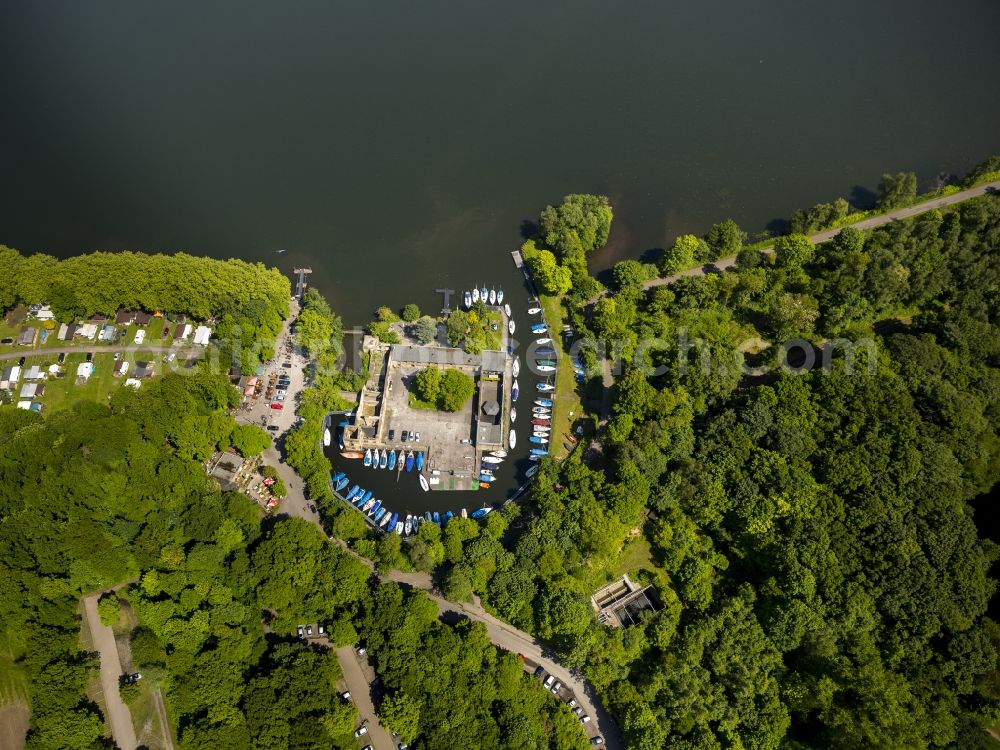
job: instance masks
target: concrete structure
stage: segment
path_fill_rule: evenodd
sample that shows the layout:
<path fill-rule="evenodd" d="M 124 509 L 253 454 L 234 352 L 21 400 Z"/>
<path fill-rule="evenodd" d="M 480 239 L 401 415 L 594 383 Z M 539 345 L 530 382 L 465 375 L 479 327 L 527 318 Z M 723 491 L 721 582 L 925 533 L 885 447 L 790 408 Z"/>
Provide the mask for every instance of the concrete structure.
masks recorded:
<path fill-rule="evenodd" d="M 385 345 L 375 337 L 365 336 L 361 347 L 369 356 L 368 380 L 359 397 L 354 419 L 343 432 L 345 451 L 364 451 L 370 448 L 423 451 L 426 459 L 424 472 L 431 489 L 469 490 L 479 488 L 479 465 L 483 453 L 505 448 L 509 419 L 510 393 L 509 360 L 503 350 L 490 350 L 473 355 L 461 349 L 432 344 L 424 346 L 407 344 Z M 472 377 L 478 385 L 473 397 L 459 412 L 445 412 L 411 406 L 410 389 L 417 372 L 428 367 L 456 369 Z M 421 442 L 401 440 L 404 432 L 421 434 Z M 506 350 L 506 329 L 505 325 L 500 344 Z"/>
<path fill-rule="evenodd" d="M 601 588 L 593 596 L 591 601 L 600 621 L 604 624 L 613 627 L 625 627 L 640 622 L 639 615 L 644 610 L 658 611 L 662 606 L 652 586 L 640 587 L 625 576 Z"/>

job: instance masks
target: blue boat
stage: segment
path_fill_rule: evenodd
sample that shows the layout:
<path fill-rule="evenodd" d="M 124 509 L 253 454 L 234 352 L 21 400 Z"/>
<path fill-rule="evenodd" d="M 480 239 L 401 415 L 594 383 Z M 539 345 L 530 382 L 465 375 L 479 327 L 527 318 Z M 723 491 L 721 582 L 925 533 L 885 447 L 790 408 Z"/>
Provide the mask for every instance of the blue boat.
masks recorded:
<path fill-rule="evenodd" d="M 534 333 L 543 333 L 547 331 L 547 327 L 544 323 L 540 323 L 532 325 L 530 330 Z"/>
<path fill-rule="evenodd" d="M 533 436 L 529 438 L 530 443 L 540 444 L 544 444 L 548 443 L 548 440 L 537 436 Z"/>
<path fill-rule="evenodd" d="M 357 493 L 361 488 L 355 484 L 343 499 L 350 501 Z"/>
<path fill-rule="evenodd" d="M 432 515 L 433 521 L 436 524 L 440 525 L 441 521 L 439 513 L 435 511 Z"/>
<path fill-rule="evenodd" d="M 442 525 L 444 525 L 454 517 L 454 515 L 452 511 L 447 511 L 443 519 L 443 521 Z"/>
<path fill-rule="evenodd" d="M 424 516 L 424 520 L 427 522 L 431 522 L 433 521 L 431 512 L 427 511 L 429 512 L 425 512 Z"/>
<path fill-rule="evenodd" d="M 372 520 L 377 524 L 385 514 L 388 511 L 384 508 L 380 508 L 376 513 Z"/>
<path fill-rule="evenodd" d="M 335 486 L 336 492 L 341 492 L 346 485 L 350 482 L 346 476 L 339 480 Z"/>
<path fill-rule="evenodd" d="M 381 469 L 387 468 L 388 458 L 387 451 L 383 449 L 381 452 L 379 467 Z"/>
<path fill-rule="evenodd" d="M 492 508 L 486 507 L 475 510 L 471 513 L 471 518 L 476 519 L 482 518 L 490 512 Z"/>
<path fill-rule="evenodd" d="M 535 356 L 547 356 L 555 354 L 555 350 L 551 348 L 540 348 L 535 351 Z"/>
<path fill-rule="evenodd" d="M 515 378 L 512 389 L 511 394 L 512 401 L 517 401 L 519 394 L 519 385 L 517 380 Z"/>
<path fill-rule="evenodd" d="M 479 477 L 479 481 L 483 483 L 489 483 L 494 481 L 495 477 L 489 474 L 481 473 Z"/>
<path fill-rule="evenodd" d="M 343 421 L 338 424 L 337 429 L 337 436 L 339 448 L 340 450 L 344 450 L 345 447 L 343 437 L 344 428 L 348 425 L 348 421 Z"/>
<path fill-rule="evenodd" d="M 420 522 L 421 524 L 421 519 L 418 515 L 414 515 L 412 519 L 412 531 L 415 535 L 419 528 Z"/>
<path fill-rule="evenodd" d="M 548 383 L 540 382 L 536 384 L 536 389 L 541 392 L 550 392 L 555 390 L 554 386 Z"/>
<path fill-rule="evenodd" d="M 360 508 L 368 499 L 370 499 L 373 493 L 369 490 L 366 490 L 363 494 L 359 492 L 359 495 L 354 502 L 355 505 Z"/>
<path fill-rule="evenodd" d="M 345 472 L 341 471 L 336 473 L 336 474 L 332 476 L 332 482 L 335 483 L 335 484 L 345 476 Z"/>
<path fill-rule="evenodd" d="M 548 449 L 539 449 L 533 448 L 530 450 L 530 454 L 540 456 L 548 455 Z"/>
<path fill-rule="evenodd" d="M 415 468 L 419 471 L 423 470 L 424 462 L 424 451 L 420 451 L 416 453 L 415 464 Z"/>
<path fill-rule="evenodd" d="M 551 408 L 553 404 L 553 401 L 549 399 L 536 399 L 534 403 L 539 406 L 549 408 Z"/>
<path fill-rule="evenodd" d="M 398 513 L 393 513 L 389 521 L 388 525 L 388 529 L 393 530 L 398 520 Z"/>
<path fill-rule="evenodd" d="M 396 466 L 396 450 L 391 450 L 388 457 L 388 462 L 387 466 L 389 470 L 394 470 Z"/>
<path fill-rule="evenodd" d="M 363 465 L 366 467 L 370 467 L 372 464 L 372 453 L 371 449 L 366 449 L 363 460 Z"/>
<path fill-rule="evenodd" d="M 539 359 L 535 361 L 536 366 L 542 366 L 555 367 L 557 364 L 556 360 L 548 359 Z"/>
<path fill-rule="evenodd" d="M 381 506 L 381 500 L 376 500 L 372 507 L 368 512 L 370 516 L 377 513 Z"/>
<path fill-rule="evenodd" d="M 415 460 L 411 451 L 407 456 L 405 464 L 405 468 L 407 472 L 412 472 L 414 466 Z"/>

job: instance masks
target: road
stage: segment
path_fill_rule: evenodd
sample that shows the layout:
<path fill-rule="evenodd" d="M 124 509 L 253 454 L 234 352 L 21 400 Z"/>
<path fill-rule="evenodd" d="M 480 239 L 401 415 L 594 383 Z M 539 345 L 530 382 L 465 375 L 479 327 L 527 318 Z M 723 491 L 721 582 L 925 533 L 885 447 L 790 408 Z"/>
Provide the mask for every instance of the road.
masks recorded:
<path fill-rule="evenodd" d="M 162 346 L 131 345 L 111 345 L 50 348 L 28 348 L 0 354 L 0 360 L 18 359 L 23 356 L 27 357 L 46 356 L 51 355 L 56 358 L 59 354 L 92 353 L 139 352 L 187 354 L 193 352 L 205 352 L 204 347 L 196 346 L 182 347 Z"/>
<path fill-rule="evenodd" d="M 1000 191 L 1000 179 L 969 188 L 945 197 L 936 198 L 847 225 L 860 230 L 867 230 L 883 226 L 897 220 L 907 219 L 929 211 L 946 207 L 985 195 L 986 193 Z M 686 270 L 670 276 L 649 280 L 644 285 L 645 290 L 670 283 L 685 277 L 698 276 L 727 270 L 735 266 L 736 256 L 717 260 L 712 263 Z M 844 227 L 838 227 L 814 234 L 809 237 L 813 245 L 828 241 L 837 235 Z M 775 247 L 771 245 L 760 250 L 765 254 L 773 253 Z M 588 300 L 588 304 L 593 304 L 607 291 Z"/>
<path fill-rule="evenodd" d="M 101 591 L 86 596 L 83 600 L 84 614 L 96 649 L 100 655 L 100 678 L 105 701 L 106 717 L 114 740 L 120 750 L 136 750 L 138 744 L 130 712 L 122 700 L 119 691 L 119 677 L 123 674 L 114 635 L 112 629 L 101 622 L 97 610 L 97 601 L 105 591 Z"/>
<path fill-rule="evenodd" d="M 335 651 L 342 669 L 345 683 L 352 696 L 351 699 L 358 709 L 363 721 L 367 720 L 368 733 L 360 739 L 362 745 L 371 744 L 375 750 L 397 750 L 390 734 L 378 721 L 371 695 L 370 681 L 364 673 L 360 658 L 353 647 L 341 647 Z"/>

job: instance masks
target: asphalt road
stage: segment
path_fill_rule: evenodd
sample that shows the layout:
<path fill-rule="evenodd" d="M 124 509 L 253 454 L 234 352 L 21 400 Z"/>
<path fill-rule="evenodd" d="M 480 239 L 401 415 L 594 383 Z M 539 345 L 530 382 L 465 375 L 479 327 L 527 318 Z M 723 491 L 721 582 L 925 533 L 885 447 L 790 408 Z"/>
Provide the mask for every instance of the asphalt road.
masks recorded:
<path fill-rule="evenodd" d="M 84 613 L 94 644 L 94 648 L 100 653 L 100 678 L 105 701 L 106 717 L 114 740 L 120 750 L 136 750 L 138 744 L 130 712 L 121 699 L 119 691 L 119 677 L 123 674 L 113 632 L 111 628 L 101 623 L 97 610 L 97 602 L 104 591 L 87 595 L 83 600 Z"/>
<path fill-rule="evenodd" d="M 358 709 L 363 723 L 367 720 L 368 733 L 359 739 L 361 746 L 371 744 L 375 750 L 397 750 L 389 732 L 380 724 L 372 702 L 370 681 L 364 673 L 360 658 L 353 647 L 341 647 L 335 651 L 342 669 L 345 684 L 352 695 L 351 700 Z"/>

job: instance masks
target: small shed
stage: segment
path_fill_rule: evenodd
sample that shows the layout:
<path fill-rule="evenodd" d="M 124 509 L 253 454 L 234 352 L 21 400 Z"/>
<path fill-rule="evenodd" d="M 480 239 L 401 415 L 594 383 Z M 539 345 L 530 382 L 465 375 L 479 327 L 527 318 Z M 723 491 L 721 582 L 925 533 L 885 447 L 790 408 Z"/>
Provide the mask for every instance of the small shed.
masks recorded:
<path fill-rule="evenodd" d="M 43 305 L 33 314 L 36 318 L 43 321 L 54 320 L 55 317 L 49 305 Z"/>
<path fill-rule="evenodd" d="M 39 365 L 32 365 L 25 371 L 24 376 L 25 380 L 42 380 L 45 376 L 45 372 Z"/>
<path fill-rule="evenodd" d="M 26 383 L 22 388 L 20 392 L 20 399 L 31 399 L 44 394 L 45 388 L 44 384 L 36 383 Z"/>
<path fill-rule="evenodd" d="M 69 327 L 67 324 L 61 324 L 58 330 L 57 339 L 63 341 L 67 340 L 71 337 L 68 335 Z"/>
<path fill-rule="evenodd" d="M 141 311 L 140 311 L 135 314 L 135 324 L 142 326 L 148 325 L 151 321 L 153 316 L 151 314 Z"/>
<path fill-rule="evenodd" d="M 0 377 L 0 389 L 14 388 L 20 378 L 21 372 L 21 367 L 17 365 L 14 365 L 9 367 L 4 368 L 2 372 L 2 377 Z"/>
<path fill-rule="evenodd" d="M 206 326 L 198 326 L 194 335 L 193 343 L 197 345 L 207 346 L 211 336 L 211 329 Z"/>
<path fill-rule="evenodd" d="M 190 324 L 185 324 L 182 333 L 180 337 L 182 340 L 186 340 L 191 334 L 193 330 L 193 326 Z"/>
<path fill-rule="evenodd" d="M 75 332 L 74 337 L 92 340 L 95 338 L 98 332 L 98 328 L 96 323 L 91 322 L 79 326 Z"/>
<path fill-rule="evenodd" d="M 113 371 L 113 376 L 121 376 L 125 375 L 128 371 L 129 367 L 129 363 L 125 360 L 121 360 L 115 364 Z"/>

